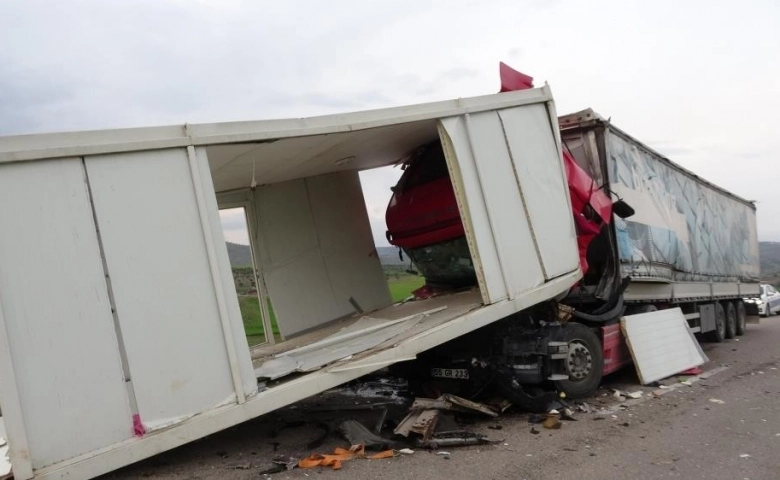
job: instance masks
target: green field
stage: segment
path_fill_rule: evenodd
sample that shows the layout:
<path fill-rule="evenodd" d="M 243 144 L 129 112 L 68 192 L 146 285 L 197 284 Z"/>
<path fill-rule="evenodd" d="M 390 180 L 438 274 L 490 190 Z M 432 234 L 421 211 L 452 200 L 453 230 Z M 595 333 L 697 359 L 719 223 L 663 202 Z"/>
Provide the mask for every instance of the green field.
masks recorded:
<path fill-rule="evenodd" d="M 265 343 L 264 329 L 262 324 L 258 298 L 256 294 L 250 294 L 249 290 L 254 284 L 247 279 L 248 273 L 243 269 L 234 269 L 234 275 L 237 285 L 239 304 L 246 333 L 247 341 L 250 346 Z M 388 267 L 385 271 L 388 284 L 393 302 L 397 302 L 409 297 L 413 291 L 424 285 L 424 277 L 407 273 L 401 268 Z M 269 300 L 268 306 L 271 317 L 271 323 L 274 336 L 277 340 L 281 338 L 272 305 Z"/>
<path fill-rule="evenodd" d="M 240 295 L 238 298 L 247 339 L 250 346 L 260 344 L 265 342 L 264 328 L 262 322 L 259 301 L 257 295 Z M 269 300 L 268 307 L 271 317 L 271 324 L 273 333 L 275 338 L 280 339 L 280 335 L 274 312 L 271 304 Z"/>
<path fill-rule="evenodd" d="M 425 282 L 423 277 L 411 275 L 407 275 L 405 276 L 400 276 L 396 278 L 388 278 L 388 284 L 393 302 L 398 302 L 410 296 L 411 292 L 423 286 Z"/>

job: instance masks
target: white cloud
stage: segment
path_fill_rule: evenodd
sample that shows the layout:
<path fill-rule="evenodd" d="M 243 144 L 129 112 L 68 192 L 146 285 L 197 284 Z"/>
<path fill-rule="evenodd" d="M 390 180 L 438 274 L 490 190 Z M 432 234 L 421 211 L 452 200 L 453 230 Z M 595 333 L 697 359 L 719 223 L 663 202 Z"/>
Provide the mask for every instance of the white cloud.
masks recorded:
<path fill-rule="evenodd" d="M 221 224 L 226 241 L 239 244 L 248 245 L 249 242 L 245 211 L 243 208 L 233 208 L 220 211 Z"/>
<path fill-rule="evenodd" d="M 774 2 L 676 1 L 639 2 L 609 1 L 411 1 L 318 1 L 274 2 L 141 0 L 132 2 L 19 0 L 0 3 L 0 134 L 299 116 L 412 103 L 495 92 L 498 88 L 497 61 L 504 60 L 552 86 L 560 114 L 591 106 L 628 132 L 664 152 L 685 167 L 739 195 L 758 201 L 759 237 L 764 240 L 780 240 L 779 169 L 775 167 L 774 113 L 780 109 L 780 36 L 777 27 L 780 5 Z M 372 221 L 381 219 L 393 178 L 371 173 L 362 177 L 379 189 L 366 194 Z"/>

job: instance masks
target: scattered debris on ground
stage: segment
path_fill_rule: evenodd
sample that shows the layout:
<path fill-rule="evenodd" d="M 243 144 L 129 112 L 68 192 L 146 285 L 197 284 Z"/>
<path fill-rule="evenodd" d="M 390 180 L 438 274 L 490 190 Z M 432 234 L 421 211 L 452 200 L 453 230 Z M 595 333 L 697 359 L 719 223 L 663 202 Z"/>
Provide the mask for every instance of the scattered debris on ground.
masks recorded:
<path fill-rule="evenodd" d="M 297 458 L 289 457 L 277 457 L 272 460 L 274 467 L 261 471 L 259 475 L 266 475 L 288 471 L 293 469 L 297 466 L 299 461 Z"/>
<path fill-rule="evenodd" d="M 446 459 L 451 459 L 451 449 L 470 446 L 503 444 L 504 439 L 492 439 L 485 433 L 501 431 L 504 427 L 498 419 L 513 406 L 504 398 L 483 394 L 478 401 L 447 393 L 441 394 L 434 398 L 414 397 L 403 381 L 375 377 L 361 380 L 319 395 L 288 408 L 286 417 L 280 417 L 270 433 L 275 453 L 279 447 L 292 445 L 291 437 L 296 437 L 297 445 L 306 445 L 306 452 L 295 451 L 292 457 L 274 457 L 272 468 L 260 472 L 266 474 L 283 472 L 295 468 L 312 468 L 323 467 L 339 469 L 345 461 L 357 459 L 375 459 L 414 454 L 420 448 Z M 585 401 L 568 401 L 564 395 L 558 396 L 544 413 L 527 413 L 522 416 L 528 420 L 530 435 L 536 435 L 564 428 L 564 423 L 588 418 L 594 420 L 613 420 L 615 427 L 630 427 L 633 406 L 648 400 L 654 401 L 681 385 L 692 385 L 700 379 L 691 370 L 639 388 L 633 372 L 623 379 L 600 388 L 600 394 Z M 327 438 L 333 439 L 332 433 L 351 447 L 325 446 L 329 454 L 318 451 Z M 238 463 L 230 468 L 243 468 L 249 463 Z M 714 397 L 710 403 L 725 403 Z M 280 438 L 288 429 L 287 438 Z M 308 438 L 299 439 L 305 433 Z"/>
<path fill-rule="evenodd" d="M 349 441 L 351 445 L 364 445 L 367 450 L 382 450 L 390 448 L 394 446 L 395 442 L 380 436 L 371 431 L 358 421 L 353 419 L 349 419 L 341 422 L 338 427 L 338 431 Z"/>
<path fill-rule="evenodd" d="M 342 462 L 355 459 L 380 459 L 391 458 L 396 454 L 391 450 L 387 450 L 372 454 L 366 454 L 364 445 L 354 445 L 347 449 L 337 447 L 332 454 L 324 454 L 316 453 L 298 461 L 298 467 L 304 469 L 319 467 L 329 467 L 334 470 L 338 470 L 342 468 Z"/>
<path fill-rule="evenodd" d="M 461 429 L 457 422 L 450 416 L 442 413 L 485 415 L 491 417 L 497 417 L 499 413 L 497 409 L 450 394 L 444 394 L 436 399 L 416 398 L 413 403 L 408 414 L 397 426 L 394 430 L 394 434 L 408 438 L 413 432 L 421 437 L 414 442 L 416 446 L 422 448 L 433 448 L 457 446 L 479 445 L 493 443 L 486 436 Z"/>
<path fill-rule="evenodd" d="M 584 413 L 589 413 L 592 411 L 592 407 L 587 403 L 585 402 L 581 402 L 577 404 L 577 410 Z"/>
<path fill-rule="evenodd" d="M 549 429 L 560 429 L 562 425 L 560 420 L 561 414 L 557 413 L 548 413 L 545 419 L 542 423 L 543 427 Z"/>

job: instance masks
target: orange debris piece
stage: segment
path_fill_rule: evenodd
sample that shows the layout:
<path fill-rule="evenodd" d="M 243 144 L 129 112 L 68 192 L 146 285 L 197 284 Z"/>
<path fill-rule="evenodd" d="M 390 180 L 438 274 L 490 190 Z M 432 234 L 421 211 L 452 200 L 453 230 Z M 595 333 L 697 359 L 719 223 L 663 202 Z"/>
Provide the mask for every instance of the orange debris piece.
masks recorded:
<path fill-rule="evenodd" d="M 342 462 L 358 458 L 377 459 L 390 458 L 394 456 L 393 450 L 387 450 L 369 455 L 366 454 L 364 445 L 354 445 L 347 449 L 339 447 L 335 448 L 333 454 L 325 454 L 315 453 L 305 458 L 300 460 L 298 464 L 299 468 L 331 467 L 334 471 L 342 468 Z"/>

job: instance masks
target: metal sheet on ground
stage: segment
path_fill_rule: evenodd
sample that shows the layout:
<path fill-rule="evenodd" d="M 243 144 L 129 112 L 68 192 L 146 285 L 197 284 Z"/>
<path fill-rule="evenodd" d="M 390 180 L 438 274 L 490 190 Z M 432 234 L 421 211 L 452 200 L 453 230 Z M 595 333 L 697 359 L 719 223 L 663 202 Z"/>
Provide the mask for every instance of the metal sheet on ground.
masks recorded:
<path fill-rule="evenodd" d="M 640 381 L 644 385 L 667 377 L 707 362 L 708 358 L 701 349 L 694 335 L 690 332 L 688 324 L 680 308 L 652 312 L 626 316 L 621 319 L 621 327 L 628 344 Z"/>

